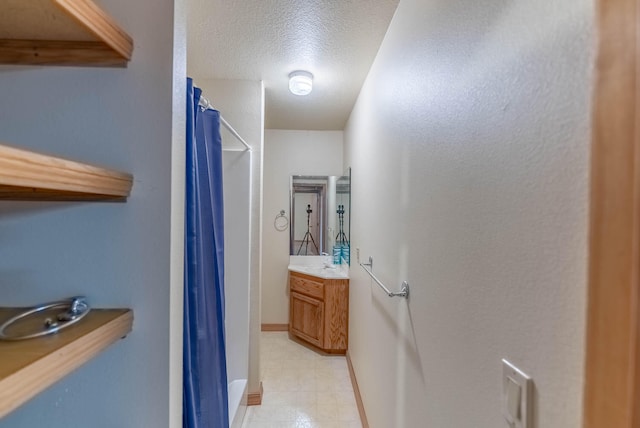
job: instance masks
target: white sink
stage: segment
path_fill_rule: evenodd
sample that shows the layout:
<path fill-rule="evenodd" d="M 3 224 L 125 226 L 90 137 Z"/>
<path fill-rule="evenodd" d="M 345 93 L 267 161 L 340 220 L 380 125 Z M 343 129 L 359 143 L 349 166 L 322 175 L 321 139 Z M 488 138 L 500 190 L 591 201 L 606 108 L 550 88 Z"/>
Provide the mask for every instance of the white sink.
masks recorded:
<path fill-rule="evenodd" d="M 336 267 L 326 267 L 322 265 L 309 265 L 289 264 L 288 270 L 306 274 L 323 278 L 344 279 L 349 279 L 348 271 L 348 267 L 343 265 L 333 265 Z"/>

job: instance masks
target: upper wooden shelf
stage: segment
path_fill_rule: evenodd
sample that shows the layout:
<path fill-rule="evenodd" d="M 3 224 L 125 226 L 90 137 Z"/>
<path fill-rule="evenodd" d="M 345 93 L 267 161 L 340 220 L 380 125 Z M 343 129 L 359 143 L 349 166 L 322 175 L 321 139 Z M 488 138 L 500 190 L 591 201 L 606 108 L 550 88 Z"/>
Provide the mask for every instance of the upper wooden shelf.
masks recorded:
<path fill-rule="evenodd" d="M 133 39 L 114 22 L 112 18 L 90 0 L 0 0 L 0 64 L 42 65 L 97 66 L 125 67 L 131 58 L 133 47 Z"/>
<path fill-rule="evenodd" d="M 0 341 L 0 419 L 83 364 L 96 356 L 111 344 L 128 334 L 132 330 L 133 312 L 128 309 L 93 309 L 79 322 L 62 330 L 56 334 L 28 340 L 10 342 Z M 0 308 L 0 319 L 5 320 L 17 313 L 16 308 Z"/>
<path fill-rule="evenodd" d="M 0 200 L 45 200 L 68 201 L 124 201 L 129 196 L 133 180 L 133 175 L 86 164 L 3 145 L 0 145 Z"/>

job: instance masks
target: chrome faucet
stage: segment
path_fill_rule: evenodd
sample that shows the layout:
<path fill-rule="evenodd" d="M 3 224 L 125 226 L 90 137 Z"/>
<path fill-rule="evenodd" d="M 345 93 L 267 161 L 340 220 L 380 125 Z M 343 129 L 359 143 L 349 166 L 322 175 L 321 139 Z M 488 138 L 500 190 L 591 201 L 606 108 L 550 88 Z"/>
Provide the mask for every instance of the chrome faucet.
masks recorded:
<path fill-rule="evenodd" d="M 323 263 L 325 268 L 334 268 L 335 266 L 333 263 L 333 257 L 329 254 L 325 252 L 322 252 L 321 255 L 325 257 L 324 258 Z"/>

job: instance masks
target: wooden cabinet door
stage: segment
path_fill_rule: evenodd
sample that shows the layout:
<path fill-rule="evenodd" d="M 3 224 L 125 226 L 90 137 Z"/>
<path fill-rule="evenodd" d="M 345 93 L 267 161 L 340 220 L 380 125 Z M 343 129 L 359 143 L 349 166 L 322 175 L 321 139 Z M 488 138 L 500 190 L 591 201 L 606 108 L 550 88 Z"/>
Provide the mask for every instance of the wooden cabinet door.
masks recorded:
<path fill-rule="evenodd" d="M 325 283 L 325 299 L 324 342 L 324 349 L 328 351 L 346 351 L 348 346 L 348 320 L 349 298 L 348 280 L 341 280 L 327 280 Z"/>
<path fill-rule="evenodd" d="M 323 347 L 324 319 L 324 303 L 319 300 L 311 298 L 295 292 L 291 292 L 290 324 L 290 331 L 308 342 L 321 348 Z"/>

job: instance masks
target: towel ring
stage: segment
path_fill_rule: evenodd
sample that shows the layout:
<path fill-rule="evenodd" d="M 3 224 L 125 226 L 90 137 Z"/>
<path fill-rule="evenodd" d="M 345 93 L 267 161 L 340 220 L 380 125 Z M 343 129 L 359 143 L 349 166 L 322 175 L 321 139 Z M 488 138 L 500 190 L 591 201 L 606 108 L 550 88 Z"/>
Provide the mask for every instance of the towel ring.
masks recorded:
<path fill-rule="evenodd" d="M 79 321 L 90 312 L 90 307 L 85 297 L 79 296 L 65 300 L 47 303 L 35 307 L 29 308 L 7 320 L 0 327 L 0 340 L 13 341 L 28 339 L 39 337 L 55 333 Z M 36 313 L 56 308 L 65 309 L 67 310 L 58 314 L 54 320 L 47 318 L 45 321 L 43 330 L 32 334 L 14 335 L 7 334 L 5 331 L 11 325 L 20 320 Z"/>
<path fill-rule="evenodd" d="M 274 220 L 274 228 L 278 231 L 286 231 L 289 225 L 289 220 L 287 216 L 286 217 L 285 212 L 286 211 L 282 210 L 276 216 Z"/>

